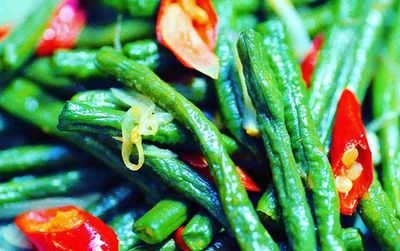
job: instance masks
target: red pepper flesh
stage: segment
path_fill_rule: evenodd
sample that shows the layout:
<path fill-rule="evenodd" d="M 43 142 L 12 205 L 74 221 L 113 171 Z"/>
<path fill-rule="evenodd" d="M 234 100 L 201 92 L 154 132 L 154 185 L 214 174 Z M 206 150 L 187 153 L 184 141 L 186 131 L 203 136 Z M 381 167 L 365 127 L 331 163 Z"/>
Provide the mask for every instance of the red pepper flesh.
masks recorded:
<path fill-rule="evenodd" d="M 366 131 L 362 121 L 361 106 L 356 97 L 351 91 L 346 89 L 343 92 L 338 104 L 335 120 L 332 133 L 332 141 L 330 151 L 330 160 L 333 172 L 336 180 L 349 174 L 349 167 L 344 164 L 343 159 L 345 152 L 355 148 L 359 155 L 354 155 L 356 159 L 355 161 L 362 166 L 361 173 L 356 176 L 355 180 L 353 176 L 351 190 L 345 193 L 339 191 L 340 207 L 341 214 L 352 215 L 356 208 L 360 199 L 369 188 L 372 182 L 373 176 L 373 169 L 371 151 L 366 136 Z"/>
<path fill-rule="evenodd" d="M 198 172 L 203 175 L 210 180 L 214 182 L 214 179 L 211 174 L 210 171 L 208 164 L 205 158 L 200 154 L 184 153 L 180 153 L 179 155 L 182 160 L 189 165 Z M 258 186 L 249 175 L 243 169 L 236 165 L 237 171 L 241 179 L 241 181 L 246 190 L 250 192 L 260 192 L 261 190 Z"/>
<path fill-rule="evenodd" d="M 210 0 L 161 0 L 156 25 L 156 32 L 158 41 L 164 46 L 169 49 L 184 66 L 195 69 L 213 78 L 217 78 L 219 70 L 219 58 L 213 53 L 216 43 L 218 18 Z"/>
<path fill-rule="evenodd" d="M 305 56 L 302 62 L 301 63 L 301 67 L 302 75 L 308 89 L 311 85 L 311 78 L 314 71 L 315 65 L 317 61 L 318 55 L 320 51 L 322 45 L 323 39 L 324 39 L 322 34 L 319 34 L 313 39 L 312 46 L 310 50 Z"/>
<path fill-rule="evenodd" d="M 181 226 L 176 230 L 175 235 L 175 241 L 178 247 L 183 251 L 191 251 L 191 249 L 187 246 L 182 237 L 182 234 L 184 230 L 184 226 Z"/>
<path fill-rule="evenodd" d="M 1 41 L 6 38 L 11 31 L 11 26 L 6 25 L 4 26 L 0 26 L 0 41 Z"/>
<path fill-rule="evenodd" d="M 15 223 L 18 227 L 39 251 L 91 250 L 92 251 L 98 250 L 107 251 L 118 251 L 118 240 L 114 231 L 101 220 L 80 208 L 75 206 L 65 206 L 39 210 L 30 211 L 20 215 L 15 219 Z"/>
<path fill-rule="evenodd" d="M 65 0 L 62 1 L 55 14 L 48 28 L 46 29 L 38 46 L 36 52 L 39 56 L 43 56 L 51 54 L 58 49 L 69 49 L 74 47 L 80 33 L 84 27 L 86 23 L 86 15 L 84 11 L 79 8 L 79 0 Z"/>

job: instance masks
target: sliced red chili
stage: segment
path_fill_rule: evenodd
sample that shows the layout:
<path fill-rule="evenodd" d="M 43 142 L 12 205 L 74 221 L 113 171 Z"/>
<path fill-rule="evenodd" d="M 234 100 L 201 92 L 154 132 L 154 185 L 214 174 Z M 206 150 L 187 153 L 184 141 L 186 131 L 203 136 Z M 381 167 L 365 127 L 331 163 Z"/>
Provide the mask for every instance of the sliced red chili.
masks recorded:
<path fill-rule="evenodd" d="M 4 26 L 0 26 L 0 41 L 1 41 L 6 38 L 11 31 L 11 26 L 6 25 Z"/>
<path fill-rule="evenodd" d="M 79 0 L 66 0 L 62 1 L 55 14 L 49 26 L 45 31 L 36 51 L 38 55 L 42 56 L 51 54 L 58 49 L 68 49 L 74 47 L 80 33 L 84 27 L 86 23 L 86 16 L 85 11 L 79 8 Z"/>
<path fill-rule="evenodd" d="M 314 38 L 312 44 L 312 46 L 310 50 L 305 56 L 301 64 L 302 75 L 307 87 L 310 87 L 311 83 L 311 78 L 314 71 L 315 65 L 317 61 L 318 55 L 319 53 L 324 39 L 322 34 L 320 34 Z"/>
<path fill-rule="evenodd" d="M 202 174 L 210 180 L 214 182 L 214 179 L 211 174 L 209 168 L 208 164 L 205 158 L 201 154 L 185 153 L 180 153 L 180 158 L 198 172 Z M 243 169 L 238 166 L 236 166 L 239 175 L 241 179 L 241 181 L 246 190 L 250 192 L 260 192 L 261 190 L 258 186 L 249 175 Z"/>
<path fill-rule="evenodd" d="M 159 42 L 170 50 L 184 66 L 195 69 L 213 78 L 217 78 L 219 70 L 219 60 L 213 51 L 215 47 L 217 35 L 217 28 L 218 18 L 210 0 L 161 0 L 160 6 L 157 18 L 156 29 L 157 38 Z"/>
<path fill-rule="evenodd" d="M 182 237 L 182 234 L 184 230 L 184 226 L 181 226 L 176 230 L 175 235 L 175 241 L 178 247 L 183 251 L 191 251 L 191 249 L 187 246 Z"/>
<path fill-rule="evenodd" d="M 365 192 L 367 192 L 372 182 L 373 174 L 372 158 L 370 148 L 366 136 L 366 131 L 362 119 L 361 110 L 361 106 L 356 97 L 351 91 L 346 89 L 343 92 L 338 104 L 335 120 L 332 133 L 332 141 L 330 151 L 330 160 L 335 178 L 336 187 L 339 193 L 340 205 L 340 210 L 342 214 L 348 215 L 352 215 L 358 204 L 358 202 Z"/>
<path fill-rule="evenodd" d="M 29 211 L 18 216 L 15 220 L 16 225 L 20 229 L 39 251 L 87 250 L 118 251 L 118 240 L 116 235 L 112 229 L 99 219 L 82 209 L 75 206 L 65 206 L 39 210 Z"/>

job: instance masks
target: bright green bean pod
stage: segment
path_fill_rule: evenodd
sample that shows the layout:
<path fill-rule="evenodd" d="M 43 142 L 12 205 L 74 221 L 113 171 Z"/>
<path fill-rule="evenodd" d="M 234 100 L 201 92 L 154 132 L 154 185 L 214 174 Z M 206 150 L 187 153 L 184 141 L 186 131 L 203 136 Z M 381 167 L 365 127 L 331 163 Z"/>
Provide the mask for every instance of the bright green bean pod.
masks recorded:
<path fill-rule="evenodd" d="M 145 242 L 149 244 L 156 244 L 162 242 L 180 226 L 191 216 L 193 209 L 193 205 L 182 199 L 177 197 L 169 197 L 159 202 L 151 209 L 141 217 L 134 223 L 133 228 L 134 232 Z"/>
<path fill-rule="evenodd" d="M 126 112 L 124 111 L 106 108 L 100 108 L 93 106 L 80 103 L 71 102 L 67 102 L 64 107 L 59 117 L 59 123 L 58 128 L 61 130 L 104 133 L 114 136 L 121 136 L 121 122 Z M 187 131 L 174 121 L 166 124 L 160 124 L 156 134 L 152 135 L 144 136 L 143 139 L 160 144 L 171 145 L 185 145 L 193 148 L 192 138 Z M 228 153 L 232 154 L 236 152 L 239 148 L 235 141 L 223 134 L 223 141 Z"/>
<path fill-rule="evenodd" d="M 283 220 L 285 224 L 285 229 L 293 249 L 316 250 L 316 240 L 314 223 L 312 218 L 311 211 L 307 203 L 305 192 L 296 164 L 290 144 L 290 139 L 285 124 L 283 97 L 279 91 L 274 74 L 268 62 L 268 57 L 263 45 L 262 35 L 251 30 L 242 33 L 239 39 L 238 46 L 240 58 L 243 64 L 246 81 L 249 93 L 257 112 L 257 117 L 265 147 L 271 164 L 271 169 L 274 183 L 280 205 L 282 209 Z"/>
<path fill-rule="evenodd" d="M 92 203 L 88 205 L 85 209 L 93 215 L 99 218 L 104 219 L 111 214 L 115 213 L 119 209 L 126 205 L 128 201 L 131 202 L 137 199 L 139 192 L 135 188 L 125 185 L 121 185 L 114 188 L 110 191 L 102 196 L 99 200 Z"/>
<path fill-rule="evenodd" d="M 58 145 L 30 145 L 26 146 L 20 146 L 0 151 L 0 174 L 13 174 L 23 172 L 33 171 L 38 170 L 42 170 L 56 166 L 67 164 L 77 159 L 73 153 L 71 149 L 64 146 Z"/>
<path fill-rule="evenodd" d="M 219 105 L 219 109 L 221 114 L 222 120 L 224 124 L 232 135 L 241 143 L 257 156 L 261 155 L 256 144 L 247 134 L 244 128 L 244 124 L 243 93 L 240 87 L 240 80 L 237 74 L 237 67 L 234 55 L 236 50 L 235 45 L 237 39 L 237 35 L 232 28 L 234 20 L 236 20 L 233 8 L 227 1 L 222 0 L 217 3 L 217 11 L 219 15 L 220 24 L 219 22 L 220 35 L 218 37 L 216 48 L 216 54 L 220 60 L 220 71 L 218 79 L 214 80 L 214 84 Z"/>
<path fill-rule="evenodd" d="M 151 178 L 143 172 L 137 173 L 133 173 L 124 166 L 119 156 L 108 148 L 105 144 L 95 137 L 83 134 L 62 132 L 57 129 L 58 117 L 62 110 L 63 106 L 63 102 L 59 101 L 48 95 L 40 88 L 30 81 L 23 79 L 16 79 L 4 90 L 0 94 L 0 107 L 9 113 L 41 129 L 43 132 L 57 136 L 79 147 L 94 156 L 141 188 L 144 192 L 149 200 L 158 201 L 162 195 L 165 188 L 151 176 Z M 156 189 L 160 193 L 153 193 Z"/>
<path fill-rule="evenodd" d="M 342 239 L 345 245 L 346 250 L 349 251 L 363 251 L 364 249 L 364 247 L 362 237 L 359 230 L 355 228 L 344 228 L 342 231 Z"/>
<path fill-rule="evenodd" d="M 220 229 L 220 225 L 218 224 L 216 220 L 210 217 L 205 211 L 201 210 L 195 214 L 190 221 L 186 224 L 182 233 L 182 238 L 188 247 L 193 251 L 200 251 L 205 249 L 212 241 Z"/>
<path fill-rule="evenodd" d="M 127 251 L 135 246 L 140 243 L 141 239 L 132 231 L 132 227 L 134 223 L 138 218 L 144 214 L 144 213 L 140 208 L 137 212 L 135 208 L 134 211 L 130 211 L 125 213 L 118 214 L 109 222 L 109 226 L 114 230 L 118 237 L 119 245 L 119 251 Z"/>
<path fill-rule="evenodd" d="M 400 104 L 400 96 L 398 90 L 400 83 L 400 77 L 398 71 L 398 66 L 400 63 L 400 48 L 398 44 L 400 37 L 400 8 L 398 8 L 396 21 L 388 39 L 386 50 L 382 57 L 376 73 L 372 89 L 373 115 L 375 119 L 379 119 L 384 118 L 387 114 L 399 112 Z M 400 119 L 397 117 L 386 120 L 378 132 L 380 141 L 380 147 L 382 159 L 382 168 L 381 176 L 383 188 L 395 207 L 397 215 L 400 217 L 400 148 L 399 140 L 400 136 Z"/>
<path fill-rule="evenodd" d="M 283 95 L 285 122 L 290 138 L 292 148 L 296 162 L 300 168 L 300 174 L 304 179 L 306 187 L 311 191 L 312 195 L 313 208 L 316 220 L 320 246 L 322 250 L 345 250 L 341 238 L 341 230 L 339 206 L 339 200 L 331 167 L 318 136 L 317 131 L 312 119 L 307 97 L 306 86 L 302 78 L 300 68 L 289 45 L 288 37 L 283 24 L 279 21 L 272 21 L 267 24 L 267 31 L 264 41 L 268 59 L 275 76 L 278 87 Z"/>
<path fill-rule="evenodd" d="M 201 148 L 204 155 L 210 167 L 212 175 L 215 178 L 221 202 L 232 231 L 239 243 L 240 247 L 244 250 L 250 250 L 259 249 L 268 250 L 277 249 L 276 245 L 260 222 L 243 186 L 240 181 L 235 165 L 229 156 L 223 144 L 221 135 L 217 128 L 209 121 L 199 109 L 163 81 L 149 69 L 130 60 L 125 57 L 112 48 L 106 47 L 101 49 L 96 58 L 100 69 L 122 81 L 126 85 L 136 89 L 143 94 L 149 97 L 162 108 L 169 112 L 192 132 Z"/>
<path fill-rule="evenodd" d="M 254 13 L 259 9 L 261 5 L 261 1 L 255 0 L 234 0 L 236 1 L 232 1 L 233 7 L 234 7 L 235 13 L 239 14 Z"/>
<path fill-rule="evenodd" d="M 160 0 L 125 0 L 126 7 L 130 14 L 134 17 L 150 17 L 156 14 L 156 11 L 159 5 Z"/>
<path fill-rule="evenodd" d="M 33 178 L 22 180 L 18 180 L 0 183 L 0 205 L 6 203 L 38 198 L 68 194 L 85 190 L 85 183 L 90 180 L 91 184 L 90 188 L 93 189 L 99 188 L 104 185 L 105 181 L 107 180 L 105 176 L 100 177 L 96 177 L 96 171 L 92 170 L 74 170 L 52 175 L 41 177 L 40 176 Z"/>
<path fill-rule="evenodd" d="M 395 215 L 395 210 L 392 205 L 391 202 L 386 194 L 383 190 L 380 183 L 377 178 L 377 174 L 374 172 L 374 179 L 368 192 L 362 198 L 358 207 L 358 211 L 364 223 L 372 233 L 375 239 L 387 250 L 400 250 L 400 220 Z"/>
<path fill-rule="evenodd" d="M 78 47 L 91 48 L 96 47 L 100 47 L 106 45 L 111 45 L 114 43 L 115 31 L 118 24 L 116 23 L 102 26 L 86 26 L 80 34 L 76 46 Z M 123 20 L 121 23 L 121 30 L 120 39 L 121 43 L 124 43 L 136 40 L 153 37 L 154 35 L 154 26 L 153 22 L 137 19 L 139 20 Z"/>
<path fill-rule="evenodd" d="M 78 79 L 83 79 L 94 78 L 103 76 L 101 72 L 96 68 L 95 61 L 95 57 L 96 51 L 92 50 L 62 50 L 55 52 L 51 59 L 51 63 L 53 64 L 53 68 L 57 75 L 65 77 L 72 77 Z"/>
<path fill-rule="evenodd" d="M 0 43 L 0 71 L 15 71 L 23 65 L 33 54 L 42 37 L 43 34 L 48 25 L 57 6 L 60 2 L 60 0 L 45 0 L 42 4 L 38 5 L 34 11 L 18 26 L 14 28 L 10 35 L 5 40 Z"/>

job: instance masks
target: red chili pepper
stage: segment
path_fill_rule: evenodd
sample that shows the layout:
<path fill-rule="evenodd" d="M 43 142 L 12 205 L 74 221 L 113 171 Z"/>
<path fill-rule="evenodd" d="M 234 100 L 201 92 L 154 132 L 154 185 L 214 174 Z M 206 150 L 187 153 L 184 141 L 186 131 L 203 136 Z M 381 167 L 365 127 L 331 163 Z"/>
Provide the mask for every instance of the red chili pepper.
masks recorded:
<path fill-rule="evenodd" d="M 0 26 L 0 41 L 1 41 L 6 38 L 11 31 L 11 26 L 6 25 L 4 26 Z"/>
<path fill-rule="evenodd" d="M 372 156 L 366 136 L 366 131 L 362 120 L 361 111 L 361 107 L 355 95 L 350 91 L 346 89 L 343 92 L 338 104 L 335 122 L 333 127 L 331 148 L 330 151 L 330 160 L 335 178 L 336 188 L 338 189 L 340 202 L 340 210 L 342 214 L 348 215 L 352 215 L 356 208 L 358 202 L 365 192 L 367 192 L 372 182 L 373 176 Z"/>
<path fill-rule="evenodd" d="M 181 153 L 180 158 L 194 169 L 201 174 L 202 174 L 210 180 L 214 182 L 215 181 L 210 172 L 208 164 L 205 158 L 200 154 L 185 153 Z M 236 166 L 238 174 L 239 174 L 241 181 L 246 190 L 250 192 L 260 192 L 261 190 L 258 186 L 246 172 L 238 166 Z"/>
<path fill-rule="evenodd" d="M 157 18 L 156 27 L 156 32 L 158 41 L 172 52 L 184 66 L 195 69 L 213 78 L 217 78 L 219 71 L 219 60 L 214 51 L 217 35 L 217 30 L 218 18 L 210 0 L 161 0 L 160 6 Z"/>
<path fill-rule="evenodd" d="M 323 40 L 324 39 L 322 34 L 320 34 L 314 38 L 312 44 L 312 46 L 310 50 L 305 56 L 301 64 L 302 75 L 307 87 L 310 87 L 311 83 L 311 79 L 317 59 Z"/>
<path fill-rule="evenodd" d="M 84 27 L 86 23 L 86 15 L 84 11 L 79 8 L 79 0 L 65 0 L 61 2 L 61 3 L 52 19 L 51 23 L 45 31 L 36 51 L 38 55 L 42 56 L 51 54 L 58 49 L 68 49 L 74 47 L 80 33 Z"/>
<path fill-rule="evenodd" d="M 78 207 L 74 206 L 65 206 L 39 210 L 29 211 L 18 216 L 15 220 L 17 226 L 35 246 L 40 251 L 51 251 L 80 250 L 96 251 L 100 250 L 105 251 L 118 251 L 118 240 L 114 231 L 98 218 Z"/>
<path fill-rule="evenodd" d="M 187 246 L 182 237 L 182 233 L 184 230 L 184 226 L 181 226 L 176 230 L 175 235 L 175 241 L 178 247 L 183 251 L 191 251 L 191 249 Z"/>

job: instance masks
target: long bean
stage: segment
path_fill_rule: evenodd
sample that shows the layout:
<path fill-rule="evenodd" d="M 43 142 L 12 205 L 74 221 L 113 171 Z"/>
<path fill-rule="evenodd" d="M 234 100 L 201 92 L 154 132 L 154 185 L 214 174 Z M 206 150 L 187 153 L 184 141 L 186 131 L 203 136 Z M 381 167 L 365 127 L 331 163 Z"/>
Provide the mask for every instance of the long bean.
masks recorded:
<path fill-rule="evenodd" d="M 305 192 L 296 164 L 290 144 L 290 139 L 285 124 L 283 97 L 279 91 L 274 74 L 268 62 L 266 52 L 263 47 L 262 36 L 252 30 L 242 32 L 239 39 L 238 46 L 240 58 L 243 64 L 246 81 L 249 91 L 250 96 L 255 106 L 257 113 L 257 117 L 259 124 L 266 151 L 270 161 L 272 174 L 279 202 L 282 209 L 283 220 L 285 224 L 285 229 L 294 250 L 300 249 L 316 250 L 316 239 L 313 221 L 310 208 L 307 203 Z M 306 243 L 303 241 L 307 239 Z"/>
<path fill-rule="evenodd" d="M 107 47 L 101 49 L 97 55 L 97 59 L 100 69 L 122 81 L 126 85 L 136 89 L 140 92 L 149 97 L 162 108 L 171 113 L 175 118 L 189 129 L 194 134 L 211 169 L 211 173 L 216 180 L 220 199 L 232 231 L 243 250 L 248 250 L 261 249 L 266 250 L 277 249 L 277 247 L 268 233 L 261 224 L 236 171 L 236 167 L 223 146 L 221 135 L 218 130 L 203 114 L 199 109 L 178 93 L 170 86 L 163 81 L 149 69 L 130 60 L 111 48 Z"/>
<path fill-rule="evenodd" d="M 301 73 L 289 44 L 288 39 L 283 24 L 278 21 L 271 21 L 267 26 L 267 34 L 264 39 L 264 43 L 266 46 L 268 58 L 276 77 L 278 87 L 283 95 L 285 122 L 290 138 L 291 144 L 296 162 L 301 169 L 301 173 L 304 177 L 305 185 L 312 193 L 313 208 L 317 224 L 317 229 L 322 250 L 345 250 L 341 238 L 341 231 L 339 207 L 339 200 L 335 185 L 331 167 L 318 136 L 317 131 L 312 119 L 310 110 L 307 103 L 306 85 L 302 79 Z"/>

